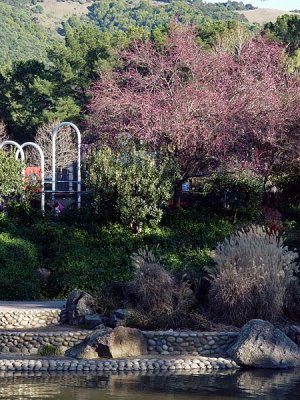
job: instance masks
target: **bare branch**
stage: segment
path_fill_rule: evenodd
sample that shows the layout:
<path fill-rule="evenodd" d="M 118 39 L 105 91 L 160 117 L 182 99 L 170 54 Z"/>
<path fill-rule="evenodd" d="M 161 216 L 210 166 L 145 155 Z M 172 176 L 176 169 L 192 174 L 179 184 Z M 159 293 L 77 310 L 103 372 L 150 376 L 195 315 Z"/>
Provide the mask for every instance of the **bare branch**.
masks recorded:
<path fill-rule="evenodd" d="M 59 168 L 65 168 L 69 167 L 72 163 L 76 161 L 77 156 L 76 149 L 76 140 L 75 135 L 70 127 L 66 127 L 61 129 L 57 137 L 56 144 L 56 166 Z M 38 128 L 35 138 L 36 143 L 41 147 L 44 152 L 45 158 L 45 171 L 46 175 L 51 174 L 52 158 L 52 131 L 53 127 L 58 125 L 61 122 L 57 120 L 52 122 L 43 124 L 42 126 Z M 27 154 L 31 163 L 36 164 L 39 159 L 36 150 L 30 148 L 30 153 Z"/>
<path fill-rule="evenodd" d="M 8 137 L 5 123 L 4 122 L 0 120 L 0 143 L 3 142 L 3 141 L 8 139 Z"/>

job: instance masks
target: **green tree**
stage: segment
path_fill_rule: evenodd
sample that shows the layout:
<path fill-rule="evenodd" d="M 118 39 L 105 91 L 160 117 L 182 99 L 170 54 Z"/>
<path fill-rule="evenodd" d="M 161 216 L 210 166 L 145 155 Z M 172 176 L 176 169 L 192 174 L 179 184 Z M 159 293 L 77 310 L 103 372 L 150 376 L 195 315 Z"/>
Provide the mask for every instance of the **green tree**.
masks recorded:
<path fill-rule="evenodd" d="M 45 63 L 34 60 L 17 62 L 0 74 L 0 91 L 2 95 L 0 99 L 0 117 L 6 122 L 9 131 L 13 132 L 15 139 L 24 140 L 33 137 L 37 127 L 43 123 L 58 119 L 63 120 L 70 119 L 76 122 L 81 120 L 81 111 L 85 106 L 87 99 L 86 90 L 94 79 L 117 63 L 116 48 L 127 46 L 130 40 L 129 35 L 118 31 L 113 36 L 107 32 L 102 32 L 96 27 L 87 24 L 78 26 L 74 28 L 69 27 L 66 32 L 65 43 L 56 43 L 49 48 L 48 57 L 51 63 Z M 132 31 L 132 35 L 138 33 Z"/>
<path fill-rule="evenodd" d="M 284 15 L 277 18 L 275 23 L 270 22 L 264 25 L 264 34 L 269 36 L 270 38 L 278 40 L 286 45 L 290 53 L 294 53 L 299 48 L 300 44 L 300 16 L 296 15 Z"/>
<path fill-rule="evenodd" d="M 23 182 L 21 173 L 22 171 L 22 165 L 20 161 L 16 161 L 13 153 L 8 153 L 0 149 L 0 202 L 1 204 L 4 198 L 9 199 L 13 198 L 20 195 L 23 190 Z"/>
<path fill-rule="evenodd" d="M 88 17 L 103 30 L 113 30 L 118 29 L 126 31 L 131 26 L 137 26 L 142 27 L 150 31 L 157 28 L 165 28 L 170 22 L 175 20 L 181 23 L 193 23 L 197 24 L 203 21 L 204 17 L 210 17 L 215 20 L 231 20 L 246 21 L 244 17 L 239 14 L 229 10 L 222 4 L 207 4 L 202 2 L 202 0 L 187 1 L 181 0 L 171 0 L 159 5 L 153 2 L 142 0 L 143 1 L 134 2 L 123 0 L 101 0 L 93 3 L 89 9 Z"/>
<path fill-rule="evenodd" d="M 20 60 L 27 60 L 33 58 L 44 60 L 46 59 L 46 47 L 55 40 L 47 35 L 43 28 L 33 21 L 28 10 L 20 6 L 14 6 L 0 2 L 0 52 L 1 68 L 7 63 L 10 63 Z"/>

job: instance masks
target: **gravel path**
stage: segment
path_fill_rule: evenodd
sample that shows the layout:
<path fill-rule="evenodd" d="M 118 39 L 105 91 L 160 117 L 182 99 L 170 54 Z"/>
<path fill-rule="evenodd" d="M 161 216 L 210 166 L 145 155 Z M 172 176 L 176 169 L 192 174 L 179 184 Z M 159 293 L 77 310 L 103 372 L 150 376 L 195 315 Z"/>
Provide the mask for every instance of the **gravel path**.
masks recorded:
<path fill-rule="evenodd" d="M 58 300 L 59 301 L 0 301 L 0 312 L 7 311 L 28 310 L 50 309 L 61 309 L 65 306 L 66 302 Z"/>

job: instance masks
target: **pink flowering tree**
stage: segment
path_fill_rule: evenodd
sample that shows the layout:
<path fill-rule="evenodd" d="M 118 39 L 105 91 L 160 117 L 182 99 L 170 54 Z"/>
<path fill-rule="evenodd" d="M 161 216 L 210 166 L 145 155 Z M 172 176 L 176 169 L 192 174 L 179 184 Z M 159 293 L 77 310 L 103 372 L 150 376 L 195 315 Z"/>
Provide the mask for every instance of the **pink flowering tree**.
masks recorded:
<path fill-rule="evenodd" d="M 165 44 L 134 42 L 129 50 L 121 52 L 122 67 L 99 79 L 91 89 L 91 101 L 89 105 L 89 119 L 90 141 L 114 145 L 118 142 L 119 137 L 125 134 L 146 145 L 153 151 L 164 153 L 170 153 L 180 168 L 181 176 L 174 185 L 177 201 L 182 182 L 187 179 L 211 168 L 231 169 L 235 166 L 249 168 L 261 173 L 269 172 L 279 153 L 286 158 L 287 148 L 295 148 L 293 143 L 296 139 L 296 126 L 299 121 L 300 109 L 299 79 L 288 73 L 283 61 L 283 49 L 276 44 L 260 39 L 254 39 L 246 43 L 237 55 L 229 54 L 224 51 L 207 52 L 198 45 L 192 28 L 176 26 L 171 29 L 170 34 Z"/>

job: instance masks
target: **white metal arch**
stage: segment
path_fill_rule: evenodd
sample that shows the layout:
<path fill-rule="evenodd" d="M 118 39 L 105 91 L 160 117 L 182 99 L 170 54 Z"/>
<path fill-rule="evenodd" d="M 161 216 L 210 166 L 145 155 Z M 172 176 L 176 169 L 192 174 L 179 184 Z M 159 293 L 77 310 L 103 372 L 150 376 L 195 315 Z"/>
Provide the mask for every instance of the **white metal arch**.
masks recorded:
<path fill-rule="evenodd" d="M 61 128 L 68 126 L 74 129 L 77 136 L 77 150 L 78 154 L 77 159 L 77 204 L 78 210 L 81 206 L 81 134 L 79 128 L 74 124 L 70 122 L 64 122 L 53 128 L 52 135 L 52 201 L 54 202 L 55 198 L 56 184 L 56 138 Z"/>
<path fill-rule="evenodd" d="M 21 145 L 18 143 L 14 141 L 10 140 L 4 140 L 0 145 L 0 149 L 7 145 L 11 145 L 16 147 L 18 151 L 17 150 L 16 157 L 16 161 L 18 158 L 20 153 L 21 155 L 21 161 L 24 162 L 25 160 L 25 155 Z"/>
<path fill-rule="evenodd" d="M 41 185 L 42 189 L 41 200 L 41 209 L 44 213 L 45 209 L 45 186 L 44 188 L 45 182 L 45 159 L 44 154 L 42 149 L 37 143 L 31 142 L 26 142 L 20 146 L 24 154 L 24 148 L 27 147 L 34 147 L 38 152 L 40 156 L 41 164 Z M 19 149 L 17 152 L 17 157 L 19 154 Z"/>

